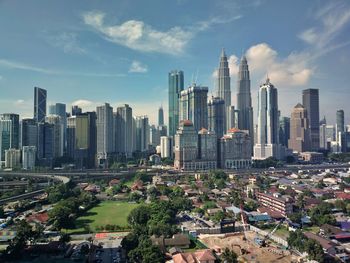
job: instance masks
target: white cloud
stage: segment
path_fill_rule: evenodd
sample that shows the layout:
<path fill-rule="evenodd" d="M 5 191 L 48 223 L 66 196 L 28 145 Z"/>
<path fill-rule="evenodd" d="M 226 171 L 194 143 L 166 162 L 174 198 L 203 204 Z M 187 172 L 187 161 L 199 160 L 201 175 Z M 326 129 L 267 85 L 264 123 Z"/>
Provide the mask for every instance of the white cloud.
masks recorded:
<path fill-rule="evenodd" d="M 86 53 L 86 50 L 80 46 L 78 42 L 77 35 L 73 33 L 64 32 L 58 35 L 48 37 L 48 41 L 52 46 L 60 48 L 66 53 L 71 53 L 82 54 Z"/>
<path fill-rule="evenodd" d="M 312 45 L 317 48 L 321 49 L 329 45 L 340 33 L 346 25 L 349 25 L 350 19 L 350 8 L 343 3 L 332 1 L 327 5 L 320 9 L 315 12 L 314 18 L 317 22 L 317 26 L 309 28 L 300 33 L 298 37 L 307 43 Z"/>
<path fill-rule="evenodd" d="M 103 105 L 103 103 L 99 102 L 92 101 L 84 99 L 80 99 L 73 101 L 71 104 L 71 106 L 79 106 L 84 111 L 95 111 L 97 106 Z"/>
<path fill-rule="evenodd" d="M 131 64 L 129 70 L 130 73 L 145 73 L 149 70 L 148 69 L 147 65 L 145 65 L 138 61 L 134 60 Z"/>
<path fill-rule="evenodd" d="M 277 85 L 281 87 L 286 86 L 302 86 L 308 83 L 313 72 L 313 70 L 308 64 L 309 55 L 306 53 L 293 53 L 289 54 L 286 58 L 280 58 L 277 51 L 271 48 L 268 44 L 264 43 L 260 43 L 251 47 L 247 50 L 246 54 L 251 71 L 256 74 L 264 75 L 268 74 L 272 82 Z M 262 75 L 262 79 L 266 78 Z"/>
<path fill-rule="evenodd" d="M 174 55 L 182 54 L 190 41 L 200 31 L 206 30 L 213 25 L 227 23 L 240 18 L 240 16 L 230 16 L 228 19 L 215 17 L 211 18 L 206 21 L 201 21 L 192 27 L 182 28 L 178 26 L 173 27 L 166 31 L 160 31 L 147 24 L 142 21 L 136 20 L 130 20 L 118 25 L 107 25 L 105 22 L 105 13 L 97 11 L 92 11 L 83 14 L 83 19 L 85 24 L 91 26 L 93 29 L 102 34 L 103 37 L 109 41 L 132 49 L 144 52 L 153 52 L 164 53 Z"/>
<path fill-rule="evenodd" d="M 22 99 L 18 99 L 15 103 L 16 106 L 22 105 L 26 102 Z"/>

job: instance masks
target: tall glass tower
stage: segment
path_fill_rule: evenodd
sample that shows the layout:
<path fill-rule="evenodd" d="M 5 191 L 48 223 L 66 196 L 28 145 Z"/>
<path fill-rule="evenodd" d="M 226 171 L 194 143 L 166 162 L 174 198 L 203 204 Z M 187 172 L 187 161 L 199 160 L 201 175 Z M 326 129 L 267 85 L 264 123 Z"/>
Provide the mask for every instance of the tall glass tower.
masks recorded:
<path fill-rule="evenodd" d="M 302 91 L 302 95 L 303 105 L 306 109 L 307 115 L 309 121 L 311 150 L 314 151 L 318 151 L 320 147 L 320 141 L 319 120 L 320 122 L 319 115 L 319 90 L 317 89 L 307 89 Z"/>
<path fill-rule="evenodd" d="M 223 48 L 222 50 L 219 65 L 218 71 L 217 84 L 217 96 L 225 101 L 225 108 L 227 108 L 232 105 L 231 104 L 231 96 L 230 79 L 230 75 L 227 57 Z"/>
<path fill-rule="evenodd" d="M 239 111 L 238 118 L 238 128 L 242 130 L 248 130 L 251 138 L 253 141 L 254 136 L 253 115 L 253 111 L 251 99 L 250 84 L 250 77 L 248 65 L 247 60 L 245 56 L 243 56 L 240 62 L 238 75 L 237 86 L 237 110 Z"/>
<path fill-rule="evenodd" d="M 45 120 L 46 112 L 46 108 L 47 92 L 45 89 L 37 88 L 39 87 L 34 87 L 34 118 L 38 123 L 46 121 Z"/>
<path fill-rule="evenodd" d="M 174 136 L 178 127 L 179 123 L 179 100 L 181 91 L 184 89 L 184 75 L 183 71 L 174 70 L 169 73 L 168 77 L 169 87 L 168 91 L 169 97 L 169 136 Z"/>

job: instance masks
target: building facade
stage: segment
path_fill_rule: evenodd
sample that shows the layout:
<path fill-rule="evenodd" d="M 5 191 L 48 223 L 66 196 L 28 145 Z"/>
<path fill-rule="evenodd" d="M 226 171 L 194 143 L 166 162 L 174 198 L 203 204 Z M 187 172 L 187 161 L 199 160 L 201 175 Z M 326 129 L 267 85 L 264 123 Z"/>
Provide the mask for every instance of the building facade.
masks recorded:
<path fill-rule="evenodd" d="M 309 119 L 310 141 L 310 149 L 313 151 L 318 151 L 320 147 L 320 137 L 319 124 L 320 120 L 319 115 L 319 90 L 317 89 L 305 89 L 307 90 L 303 90 L 302 95 L 303 106 L 305 107 L 307 113 L 308 121 Z"/>
<path fill-rule="evenodd" d="M 252 149 L 251 144 L 251 139 L 247 131 L 243 131 L 236 128 L 231 128 L 220 140 L 219 153 L 220 151 L 219 162 L 220 168 L 225 169 L 234 169 L 249 168 L 251 165 L 251 158 L 252 154 L 251 149 Z"/>
<path fill-rule="evenodd" d="M 31 170 L 35 168 L 36 158 L 36 146 L 23 146 L 22 151 L 22 168 L 25 170 Z"/>
<path fill-rule="evenodd" d="M 208 130 L 215 133 L 216 134 L 218 138 L 220 138 L 224 135 L 226 126 L 225 123 L 226 122 L 225 117 L 225 102 L 224 100 L 219 98 L 220 97 L 212 97 L 208 102 Z"/>
<path fill-rule="evenodd" d="M 38 126 L 35 120 L 33 119 L 22 119 L 20 125 L 20 144 L 21 148 L 24 146 L 37 146 L 38 134 Z"/>
<path fill-rule="evenodd" d="M 150 132 L 149 120 L 147 116 L 137 116 L 136 119 L 136 151 L 143 152 L 145 152 L 149 150 L 150 138 Z"/>
<path fill-rule="evenodd" d="M 7 149 L 9 150 L 5 150 L 5 168 L 11 168 L 11 169 L 20 167 L 21 154 L 21 150 L 17 149 Z"/>
<path fill-rule="evenodd" d="M 179 104 L 180 94 L 181 92 L 184 88 L 184 75 L 183 71 L 173 70 L 168 75 L 168 90 L 169 94 L 168 99 L 169 99 L 168 103 L 169 107 L 169 124 L 168 122 L 169 128 L 169 136 L 174 136 L 177 130 L 179 123 Z"/>
<path fill-rule="evenodd" d="M 203 128 L 208 128 L 208 109 L 207 105 L 208 93 L 208 87 L 203 87 L 197 86 L 194 84 L 186 90 L 181 92 L 180 103 L 180 121 L 189 120 L 193 123 L 194 127 L 197 132 Z"/>
<path fill-rule="evenodd" d="M 237 105 L 236 109 L 238 110 L 238 128 L 241 130 L 248 130 L 250 136 L 253 141 L 254 135 L 253 112 L 251 96 L 250 85 L 250 76 L 248 64 L 247 60 L 245 56 L 243 56 L 240 62 L 239 67 L 238 77 L 237 84 Z"/>
<path fill-rule="evenodd" d="M 115 141 L 113 137 L 114 132 L 113 125 L 113 109 L 107 102 L 105 104 L 96 108 L 96 120 L 97 142 L 97 157 L 99 166 L 103 167 L 107 165 L 108 156 L 115 151 Z"/>
<path fill-rule="evenodd" d="M 288 141 L 290 137 L 290 118 L 286 117 L 282 117 L 280 118 L 279 131 L 279 141 L 282 146 L 288 147 Z"/>
<path fill-rule="evenodd" d="M 39 122 L 43 122 L 45 121 L 47 102 L 47 91 L 44 89 L 38 87 L 34 87 L 34 118 L 39 124 Z"/>
<path fill-rule="evenodd" d="M 53 157 L 55 158 L 62 157 L 64 152 L 64 125 L 62 121 L 60 116 L 56 115 L 49 115 L 45 117 L 45 122 L 46 122 L 53 125 L 54 133 L 53 144 L 54 142 L 54 155 Z"/>
<path fill-rule="evenodd" d="M 160 139 L 160 149 L 161 147 L 160 153 L 162 158 L 168 158 L 172 159 L 173 157 L 173 140 L 171 136 L 162 136 Z"/>
<path fill-rule="evenodd" d="M 130 157 L 132 156 L 133 148 L 133 144 L 135 143 L 135 139 L 132 135 L 132 128 L 133 124 L 132 109 L 128 104 L 124 104 L 124 105 L 117 108 L 116 116 L 117 120 L 116 129 L 116 152 L 120 153 L 126 156 L 126 157 Z"/>
<path fill-rule="evenodd" d="M 303 152 L 310 151 L 310 136 L 309 121 L 307 117 L 307 112 L 303 105 L 302 106 L 299 102 L 294 108 L 291 114 L 290 127 L 290 137 L 289 142 L 288 144 L 290 149 L 297 152 Z"/>
<path fill-rule="evenodd" d="M 198 158 L 202 164 L 202 170 L 209 170 L 216 169 L 217 167 L 217 135 L 212 131 L 208 131 L 207 129 L 203 128 L 198 132 Z"/>
<path fill-rule="evenodd" d="M 267 77 L 266 83 L 260 86 L 258 97 L 258 120 L 257 135 L 257 139 L 256 143 L 254 147 L 254 159 L 259 159 L 257 160 L 265 159 L 269 157 L 273 157 L 277 159 L 283 159 L 284 157 L 283 147 L 279 143 L 279 121 L 278 100 L 278 96 L 277 89 L 271 84 L 269 79 Z"/>

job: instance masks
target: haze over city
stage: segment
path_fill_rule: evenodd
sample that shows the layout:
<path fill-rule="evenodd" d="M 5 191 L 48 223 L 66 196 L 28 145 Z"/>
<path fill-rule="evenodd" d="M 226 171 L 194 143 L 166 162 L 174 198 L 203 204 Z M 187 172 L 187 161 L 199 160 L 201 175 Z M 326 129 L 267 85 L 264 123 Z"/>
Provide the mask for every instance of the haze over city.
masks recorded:
<path fill-rule="evenodd" d="M 350 4 L 346 1 L 294 1 L 289 3 L 278 1 L 152 1 L 152 6 L 144 1 L 106 1 L 102 3 L 90 1 L 12 1 L 0 1 L 0 18 L 2 39 L 0 43 L 0 112 L 12 111 L 24 117 L 33 117 L 33 87 L 37 86 L 48 90 L 48 104 L 60 102 L 79 105 L 85 110 L 95 110 L 97 106 L 108 101 L 114 108 L 125 102 L 132 106 L 135 115 L 148 114 L 151 124 L 156 122 L 157 108 L 162 104 L 165 109 L 165 119 L 167 123 L 168 87 L 167 73 L 174 68 L 184 71 L 186 89 L 192 82 L 209 87 L 209 95 L 215 92 L 215 77 L 221 49 L 225 48 L 229 60 L 231 79 L 232 105 L 236 104 L 238 62 L 242 54 L 246 55 L 251 73 L 252 107 L 257 108 L 257 92 L 267 75 L 278 90 L 281 115 L 289 116 L 292 109 L 301 99 L 301 89 L 316 88 L 320 90 L 320 116 L 326 115 L 328 123 L 335 123 L 335 111 L 340 108 L 349 113 L 348 101 L 349 65 L 350 40 L 349 36 Z M 345 121 L 349 123 L 349 114 L 345 114 Z"/>

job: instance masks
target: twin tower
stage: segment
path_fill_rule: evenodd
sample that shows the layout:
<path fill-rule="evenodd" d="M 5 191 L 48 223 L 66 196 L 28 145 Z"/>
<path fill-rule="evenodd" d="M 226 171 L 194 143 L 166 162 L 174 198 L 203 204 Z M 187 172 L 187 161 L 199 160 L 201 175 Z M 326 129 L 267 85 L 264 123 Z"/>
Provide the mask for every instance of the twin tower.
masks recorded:
<path fill-rule="evenodd" d="M 240 129 L 249 131 L 249 134 L 252 139 L 254 138 L 253 111 L 252 104 L 250 86 L 250 77 L 248 65 L 246 57 L 242 56 L 239 66 L 239 70 L 237 78 L 237 100 L 236 109 L 232 104 L 231 97 L 230 71 L 227 57 L 223 48 L 221 53 L 220 62 L 218 70 L 217 79 L 217 97 L 223 99 L 225 103 L 226 113 L 226 119 L 225 130 L 235 127 Z"/>

